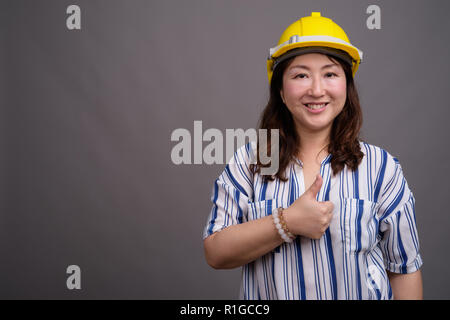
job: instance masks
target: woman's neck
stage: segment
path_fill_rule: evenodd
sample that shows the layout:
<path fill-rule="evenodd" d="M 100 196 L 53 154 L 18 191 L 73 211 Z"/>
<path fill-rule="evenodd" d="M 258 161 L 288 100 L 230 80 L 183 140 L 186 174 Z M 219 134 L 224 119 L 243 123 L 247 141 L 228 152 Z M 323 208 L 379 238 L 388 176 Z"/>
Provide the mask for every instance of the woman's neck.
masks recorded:
<path fill-rule="evenodd" d="M 314 159 L 320 162 L 328 155 L 328 149 L 327 147 L 330 141 L 329 136 L 329 130 L 316 132 L 306 131 L 299 132 L 300 138 L 299 158 L 303 161 L 312 160 Z"/>

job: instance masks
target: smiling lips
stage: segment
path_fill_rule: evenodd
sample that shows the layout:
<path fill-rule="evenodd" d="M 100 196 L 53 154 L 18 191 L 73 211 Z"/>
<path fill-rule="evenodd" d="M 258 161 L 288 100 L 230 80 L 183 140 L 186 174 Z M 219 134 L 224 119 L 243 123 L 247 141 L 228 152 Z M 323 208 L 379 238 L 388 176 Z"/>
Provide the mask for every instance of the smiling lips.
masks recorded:
<path fill-rule="evenodd" d="M 319 113 L 326 109 L 326 107 L 328 104 L 328 102 L 324 102 L 320 103 L 308 103 L 304 104 L 307 110 L 313 113 Z"/>

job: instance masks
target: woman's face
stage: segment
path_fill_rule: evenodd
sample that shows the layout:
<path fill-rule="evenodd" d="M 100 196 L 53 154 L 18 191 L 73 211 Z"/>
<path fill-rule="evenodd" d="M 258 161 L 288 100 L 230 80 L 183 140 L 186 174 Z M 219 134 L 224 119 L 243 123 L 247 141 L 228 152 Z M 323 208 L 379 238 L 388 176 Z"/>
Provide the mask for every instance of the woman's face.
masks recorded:
<path fill-rule="evenodd" d="M 291 113 L 297 126 L 297 130 L 315 132 L 325 130 L 330 130 L 333 121 L 342 110 L 346 101 L 346 78 L 344 70 L 340 64 L 331 60 L 328 56 L 318 53 L 312 53 L 296 56 L 286 69 L 283 75 L 283 83 L 280 94 L 283 101 Z"/>

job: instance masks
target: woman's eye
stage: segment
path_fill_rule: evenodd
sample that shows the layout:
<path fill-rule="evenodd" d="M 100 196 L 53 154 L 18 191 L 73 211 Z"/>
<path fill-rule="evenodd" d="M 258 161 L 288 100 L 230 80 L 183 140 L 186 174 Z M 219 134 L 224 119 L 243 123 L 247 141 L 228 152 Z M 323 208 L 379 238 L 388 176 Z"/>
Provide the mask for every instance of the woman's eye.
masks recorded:
<path fill-rule="evenodd" d="M 301 79 L 306 78 L 306 74 L 298 74 L 293 78 L 300 78 Z"/>
<path fill-rule="evenodd" d="M 338 75 L 332 72 L 328 72 L 330 73 L 326 73 L 326 77 L 330 77 L 328 78 L 332 77 L 336 77 Z"/>

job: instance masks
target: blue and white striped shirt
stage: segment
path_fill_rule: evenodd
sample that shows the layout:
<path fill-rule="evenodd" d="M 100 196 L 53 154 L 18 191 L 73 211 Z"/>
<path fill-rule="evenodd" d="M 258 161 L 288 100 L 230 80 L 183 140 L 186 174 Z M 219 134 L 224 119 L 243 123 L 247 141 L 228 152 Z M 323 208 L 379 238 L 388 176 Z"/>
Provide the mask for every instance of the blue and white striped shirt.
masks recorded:
<path fill-rule="evenodd" d="M 386 270 L 396 273 L 412 273 L 422 266 L 415 217 L 415 199 L 407 183 L 398 160 L 382 148 L 359 141 L 364 157 L 357 170 L 353 172 L 346 166 L 337 176 L 332 176 L 330 154 L 321 162 L 320 173 L 324 181 L 317 197 L 318 201 L 332 201 L 334 205 L 333 217 L 327 232 L 318 240 L 298 236 L 293 243 L 284 243 L 269 253 L 242 267 L 240 299 L 392 299 L 393 295 Z M 204 238 L 231 225 L 257 219 L 271 214 L 274 208 L 287 207 L 305 192 L 305 187 L 301 161 L 297 159 L 286 168 L 286 183 L 277 179 L 263 183 L 260 174 L 252 174 L 249 168 L 251 153 L 256 154 L 256 145 L 254 141 L 240 147 L 214 184 L 211 198 L 213 205 L 203 234 Z"/>

